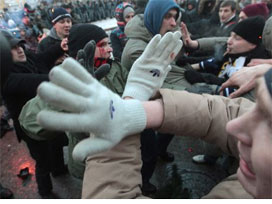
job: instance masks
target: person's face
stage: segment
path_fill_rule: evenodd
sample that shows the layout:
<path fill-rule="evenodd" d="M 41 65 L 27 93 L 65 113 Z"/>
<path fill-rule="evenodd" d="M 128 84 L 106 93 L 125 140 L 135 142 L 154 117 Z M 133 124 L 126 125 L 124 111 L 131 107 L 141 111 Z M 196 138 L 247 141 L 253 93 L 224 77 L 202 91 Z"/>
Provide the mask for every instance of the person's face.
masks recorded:
<path fill-rule="evenodd" d="M 240 117 L 230 121 L 227 125 L 227 132 L 238 139 L 238 148 L 240 156 L 240 166 L 237 172 L 238 178 L 245 190 L 256 198 L 272 198 L 272 127 L 272 99 L 268 92 L 268 90 L 263 77 L 257 80 L 257 86 L 256 91 L 257 100 L 254 108 Z"/>
<path fill-rule="evenodd" d="M 22 47 L 18 45 L 17 46 L 12 48 L 11 51 L 13 62 L 26 62 L 26 56 L 24 51 Z"/>
<path fill-rule="evenodd" d="M 131 12 L 127 14 L 124 19 L 126 23 L 127 24 L 134 16 L 134 12 Z"/>
<path fill-rule="evenodd" d="M 55 27 L 58 36 L 62 39 L 68 36 L 72 25 L 72 22 L 70 18 L 64 18 L 58 21 L 54 24 L 54 29 Z"/>
<path fill-rule="evenodd" d="M 177 10 L 176 9 L 173 9 L 169 10 L 167 14 L 164 16 L 162 24 L 160 29 L 160 33 L 158 33 L 162 35 L 162 36 L 168 32 L 173 30 L 176 26 L 177 12 Z"/>
<path fill-rule="evenodd" d="M 231 32 L 231 34 L 229 38 L 228 37 L 227 46 L 227 53 L 232 54 L 237 54 L 247 52 L 253 50 L 256 46 L 256 45 L 249 42 L 244 39 L 240 36 L 233 32 Z"/>
<path fill-rule="evenodd" d="M 235 10 L 233 11 L 231 10 L 231 6 L 227 6 L 225 7 L 221 7 L 219 10 L 219 14 L 220 22 L 223 23 L 229 22 L 227 21 L 235 14 Z"/>
<path fill-rule="evenodd" d="M 248 18 L 246 14 L 245 14 L 242 10 L 239 15 L 239 21 L 240 23 L 243 19 L 244 20 Z"/>
<path fill-rule="evenodd" d="M 102 58 L 106 59 L 110 58 L 111 54 L 111 53 L 113 50 L 110 45 L 109 42 L 109 38 L 105 38 L 103 39 L 96 44 L 95 57 L 96 58 Z"/>

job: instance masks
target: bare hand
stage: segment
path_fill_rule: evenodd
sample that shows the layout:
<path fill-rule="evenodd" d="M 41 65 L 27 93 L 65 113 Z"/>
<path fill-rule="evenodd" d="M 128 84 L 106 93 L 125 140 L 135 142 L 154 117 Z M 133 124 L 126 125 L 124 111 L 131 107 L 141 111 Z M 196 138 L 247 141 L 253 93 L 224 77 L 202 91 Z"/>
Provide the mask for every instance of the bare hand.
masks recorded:
<path fill-rule="evenodd" d="M 191 39 L 190 34 L 185 23 L 182 22 L 181 25 L 182 40 L 183 40 L 185 46 L 188 47 L 197 49 L 196 48 L 198 47 L 198 43 L 195 39 L 194 41 Z"/>
<path fill-rule="evenodd" d="M 64 38 L 61 42 L 61 47 L 63 50 L 64 51 L 68 51 L 68 38 Z"/>
<path fill-rule="evenodd" d="M 256 59 L 251 59 L 251 60 L 247 66 L 254 66 L 262 64 L 271 64 L 272 66 L 272 59 L 258 59 L 254 58 Z"/>
<path fill-rule="evenodd" d="M 220 90 L 220 93 L 224 89 L 228 87 L 238 87 L 238 89 L 230 95 L 230 98 L 234 98 L 238 97 L 247 92 L 255 88 L 255 84 L 256 78 L 263 75 L 271 66 L 270 64 L 262 64 L 252 67 L 245 67 L 241 69 L 237 72 L 232 75 L 226 82 L 222 84 L 222 86 Z"/>

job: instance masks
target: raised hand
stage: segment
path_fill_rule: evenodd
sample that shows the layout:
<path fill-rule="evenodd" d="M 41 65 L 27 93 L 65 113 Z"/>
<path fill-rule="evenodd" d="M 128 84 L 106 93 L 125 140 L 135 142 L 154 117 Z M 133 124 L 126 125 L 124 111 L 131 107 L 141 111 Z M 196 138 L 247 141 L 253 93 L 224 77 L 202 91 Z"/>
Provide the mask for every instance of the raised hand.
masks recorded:
<path fill-rule="evenodd" d="M 45 102 L 68 112 L 50 111 L 42 111 L 38 114 L 37 119 L 40 125 L 47 129 L 63 131 L 78 132 L 85 132 L 92 133 L 96 136 L 81 141 L 74 149 L 73 154 L 75 159 L 83 161 L 89 155 L 108 150 L 120 142 L 123 137 L 140 132 L 145 128 L 146 122 L 146 116 L 141 102 L 137 100 L 123 100 L 116 94 L 112 92 L 101 84 L 86 71 L 86 69 L 73 59 L 68 58 L 59 66 L 52 69 L 49 76 L 51 82 L 43 82 L 38 89 L 38 94 Z"/>
<path fill-rule="evenodd" d="M 150 99 L 154 94 L 163 84 L 164 80 L 171 68 L 170 63 L 173 61 L 180 50 L 183 44 L 181 40 L 180 41 L 181 33 L 179 32 L 172 33 L 170 32 L 161 37 L 158 33 L 158 35 L 154 36 L 145 49 L 143 53 L 134 63 L 132 67 L 128 76 L 127 83 L 122 97 L 130 97 L 144 101 Z"/>

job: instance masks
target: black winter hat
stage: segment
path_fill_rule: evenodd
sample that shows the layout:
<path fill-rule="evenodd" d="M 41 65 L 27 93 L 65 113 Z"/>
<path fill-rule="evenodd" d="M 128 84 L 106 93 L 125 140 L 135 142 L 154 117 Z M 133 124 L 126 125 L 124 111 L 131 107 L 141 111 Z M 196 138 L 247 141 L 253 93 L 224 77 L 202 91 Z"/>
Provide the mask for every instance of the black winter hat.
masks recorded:
<path fill-rule="evenodd" d="M 54 24 L 60 20 L 64 18 L 72 18 L 70 14 L 66 11 L 67 10 L 61 7 L 57 8 L 53 8 L 52 11 L 52 21 L 50 21 Z"/>
<path fill-rule="evenodd" d="M 76 58 L 77 52 L 81 49 L 83 49 L 86 44 L 90 41 L 93 40 L 97 43 L 108 36 L 104 30 L 100 27 L 97 26 L 93 24 L 76 24 L 75 26 L 74 24 L 70 30 L 70 31 L 68 39 L 69 55 L 74 58 Z"/>
<path fill-rule="evenodd" d="M 244 20 L 240 22 L 234 27 L 232 31 L 247 41 L 254 44 L 259 45 L 262 41 L 262 35 L 265 24 L 265 20 L 263 17 L 259 16 L 254 16 L 256 17 L 251 17 Z"/>

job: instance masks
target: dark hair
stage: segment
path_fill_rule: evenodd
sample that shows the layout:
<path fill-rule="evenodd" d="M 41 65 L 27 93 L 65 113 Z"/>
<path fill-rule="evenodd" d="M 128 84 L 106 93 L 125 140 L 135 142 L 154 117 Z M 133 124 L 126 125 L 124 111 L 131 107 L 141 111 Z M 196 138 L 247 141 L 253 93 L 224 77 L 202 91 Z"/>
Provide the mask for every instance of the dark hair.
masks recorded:
<path fill-rule="evenodd" d="M 236 2 L 235 2 L 232 0 L 226 0 L 228 1 L 223 1 L 220 6 L 220 8 L 225 7 L 226 7 L 230 6 L 232 11 L 235 11 L 236 9 Z"/>

